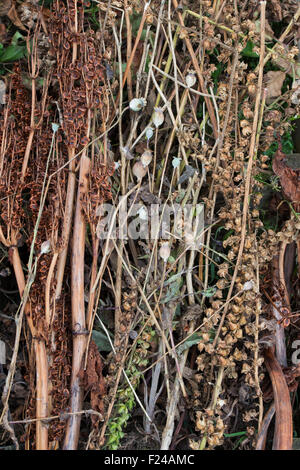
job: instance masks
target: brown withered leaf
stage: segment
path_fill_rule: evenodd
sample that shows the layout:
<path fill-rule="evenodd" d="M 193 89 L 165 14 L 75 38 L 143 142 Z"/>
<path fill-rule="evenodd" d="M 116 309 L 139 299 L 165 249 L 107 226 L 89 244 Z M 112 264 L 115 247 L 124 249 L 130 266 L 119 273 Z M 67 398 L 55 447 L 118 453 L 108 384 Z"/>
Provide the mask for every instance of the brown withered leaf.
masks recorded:
<path fill-rule="evenodd" d="M 12 1 L 10 0 L 0 0 L 0 17 L 7 15 L 11 7 L 12 3 Z"/>
<path fill-rule="evenodd" d="M 273 170 L 275 174 L 279 177 L 283 192 L 286 198 L 292 202 L 298 205 L 300 202 L 300 187 L 299 183 L 300 177 L 300 154 L 287 155 L 282 152 L 278 150 L 275 155 L 273 162 Z"/>
<path fill-rule="evenodd" d="M 271 0 L 271 9 L 274 16 L 274 20 L 277 22 L 282 21 L 283 18 L 282 11 L 281 7 L 280 2 L 279 0 Z"/>
<path fill-rule="evenodd" d="M 12 5 L 8 12 L 7 13 L 7 17 L 11 20 L 14 25 L 21 29 L 26 31 L 26 29 L 19 18 L 15 5 L 16 4 L 12 4 Z"/>
<path fill-rule="evenodd" d="M 105 380 L 102 373 L 103 366 L 102 365 L 102 360 L 96 345 L 93 339 L 90 343 L 88 353 L 87 368 L 85 372 L 83 380 L 84 382 L 84 388 L 86 392 L 90 392 L 90 396 L 91 406 L 93 410 L 97 411 L 103 415 L 104 409 L 104 405 L 103 400 L 106 394 L 106 387 Z M 99 423 L 99 417 L 93 414 L 91 418 L 93 425 L 97 427 Z"/>
<path fill-rule="evenodd" d="M 275 98 L 281 95 L 281 89 L 286 76 L 286 73 L 282 71 L 270 71 L 266 74 L 267 82 L 267 100 L 270 100 L 271 98 Z"/>

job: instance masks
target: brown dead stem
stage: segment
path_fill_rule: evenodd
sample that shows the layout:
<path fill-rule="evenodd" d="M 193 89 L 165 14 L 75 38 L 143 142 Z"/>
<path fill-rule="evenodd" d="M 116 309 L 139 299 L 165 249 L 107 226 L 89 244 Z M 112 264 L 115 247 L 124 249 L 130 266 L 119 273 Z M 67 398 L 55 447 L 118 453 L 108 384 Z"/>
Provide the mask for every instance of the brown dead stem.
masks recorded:
<path fill-rule="evenodd" d="M 36 95 L 36 80 L 38 76 L 39 69 L 37 53 L 37 39 L 39 28 L 38 28 L 34 35 L 33 40 L 32 47 L 32 51 L 30 55 L 31 69 L 31 112 L 30 131 L 24 156 L 23 161 L 21 177 L 21 181 L 24 182 L 25 177 L 28 165 L 29 158 L 31 151 L 34 136 L 36 127 L 35 122 Z M 30 52 L 30 46 L 28 40 L 27 46 L 29 54 Z"/>
<path fill-rule="evenodd" d="M 289 391 L 282 369 L 271 348 L 266 349 L 264 354 L 266 366 L 272 382 L 275 404 L 276 416 L 275 433 L 273 443 L 273 450 L 292 450 L 293 434 L 293 427 L 292 410 Z"/>
<path fill-rule="evenodd" d="M 269 428 L 269 426 L 275 413 L 275 406 L 274 401 L 265 415 L 261 425 L 257 440 L 256 446 L 256 450 L 265 450 L 266 441 L 267 437 L 267 433 Z"/>
<path fill-rule="evenodd" d="M 86 329 L 85 307 L 84 302 L 84 261 L 85 239 L 86 225 L 84 216 L 82 210 L 82 199 L 88 188 L 88 180 L 90 168 L 90 160 L 84 153 L 81 158 L 79 182 L 75 214 L 71 262 L 72 268 L 71 286 L 72 290 L 72 313 L 73 347 L 72 371 L 71 384 L 71 402 L 70 400 L 71 413 L 76 413 L 81 411 L 83 394 L 79 374 L 83 366 L 83 359 L 87 344 Z M 81 415 L 74 415 L 68 420 L 66 431 L 64 446 L 64 450 L 73 450 L 77 448 L 80 428 Z"/>
<path fill-rule="evenodd" d="M 188 36 L 185 36 L 184 39 L 188 50 L 190 55 L 199 80 L 201 91 L 203 93 L 208 94 L 200 68 L 190 40 Z M 206 95 L 204 98 L 208 111 L 213 129 L 214 136 L 216 139 L 219 137 L 218 132 L 218 128 L 215 114 L 213 106 L 209 98 Z M 172 0 L 174 9 L 176 9 L 179 20 L 180 25 L 184 30 L 184 22 L 183 17 L 178 8 L 178 4 L 177 0 Z"/>
<path fill-rule="evenodd" d="M 253 163 L 257 149 L 257 133 L 258 129 L 259 113 L 264 111 L 261 108 L 262 86 L 263 76 L 263 70 L 265 46 L 265 21 L 266 1 L 261 1 L 261 39 L 260 58 L 260 62 L 255 109 L 252 130 L 249 153 L 249 158 L 247 168 L 247 172 L 245 184 L 245 191 L 243 208 L 241 236 L 239 250 L 233 275 L 228 293 L 227 300 L 231 297 L 236 279 L 242 259 L 246 234 L 249 209 L 249 199 L 252 176 L 252 171 Z M 222 316 L 213 345 L 215 346 L 225 319 L 228 308 L 225 308 Z"/>

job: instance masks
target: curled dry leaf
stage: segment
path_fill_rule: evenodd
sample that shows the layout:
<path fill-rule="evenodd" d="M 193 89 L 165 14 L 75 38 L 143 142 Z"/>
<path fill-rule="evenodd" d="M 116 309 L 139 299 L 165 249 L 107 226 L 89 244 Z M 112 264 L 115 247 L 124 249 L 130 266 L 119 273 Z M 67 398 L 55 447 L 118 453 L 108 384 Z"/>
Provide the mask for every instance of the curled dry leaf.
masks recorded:
<path fill-rule="evenodd" d="M 265 363 L 271 379 L 274 393 L 274 397 L 276 414 L 275 432 L 273 444 L 273 450 L 292 450 L 293 431 L 292 410 L 289 391 L 286 380 L 280 365 L 275 356 L 271 348 L 265 349 Z"/>
<path fill-rule="evenodd" d="M 88 354 L 87 368 L 85 372 L 81 371 L 81 377 L 84 383 L 84 388 L 86 392 L 90 392 L 90 397 L 92 409 L 98 413 L 103 414 L 104 406 L 103 397 L 105 397 L 106 391 L 106 384 L 102 372 L 103 365 L 102 364 L 102 360 L 96 345 L 94 341 L 92 340 L 89 347 Z M 100 415 L 92 415 L 91 419 L 94 426 L 97 427 L 99 424 Z"/>
<path fill-rule="evenodd" d="M 300 90 L 300 79 L 296 80 L 295 80 L 293 84 L 292 89 L 295 90 L 291 97 L 291 100 L 293 104 L 298 105 L 300 101 L 299 102 Z"/>
<path fill-rule="evenodd" d="M 300 170 L 300 154 L 286 155 L 279 150 L 278 150 L 275 155 L 273 162 L 273 170 L 275 174 L 279 177 L 283 192 L 287 199 L 294 203 L 300 204 L 300 188 L 299 184 Z"/>
<path fill-rule="evenodd" d="M 26 31 L 26 29 L 22 23 L 19 17 L 14 3 L 11 6 L 11 7 L 7 13 L 8 18 L 10 19 L 15 26 L 21 29 Z"/>
<path fill-rule="evenodd" d="M 266 74 L 267 82 L 267 100 L 270 100 L 271 98 L 275 98 L 281 95 L 281 92 L 282 86 L 286 76 L 286 73 L 282 71 L 270 71 Z"/>

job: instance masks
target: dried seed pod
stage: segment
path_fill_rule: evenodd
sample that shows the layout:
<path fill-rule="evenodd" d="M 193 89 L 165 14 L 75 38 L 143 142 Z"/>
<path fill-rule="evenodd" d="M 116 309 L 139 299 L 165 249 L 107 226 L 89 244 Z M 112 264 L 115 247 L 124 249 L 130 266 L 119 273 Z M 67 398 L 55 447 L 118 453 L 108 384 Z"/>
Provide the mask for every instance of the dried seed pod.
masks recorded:
<path fill-rule="evenodd" d="M 163 112 L 161 108 L 154 108 L 153 121 L 153 123 L 155 126 L 157 128 L 163 124 L 164 120 L 164 116 Z"/>
<path fill-rule="evenodd" d="M 147 103 L 145 99 L 143 98 L 133 98 L 130 102 L 129 106 L 132 111 L 137 112 L 139 111 L 146 106 Z"/>
<path fill-rule="evenodd" d="M 143 177 L 147 174 L 147 170 L 143 165 L 141 161 L 137 161 L 134 165 L 132 169 L 134 175 L 137 179 L 138 180 L 142 180 Z"/>
<path fill-rule="evenodd" d="M 166 242 L 164 243 L 163 243 L 159 251 L 159 254 L 160 256 L 163 260 L 166 263 L 170 255 L 170 249 L 169 244 L 170 243 Z"/>
<path fill-rule="evenodd" d="M 152 151 L 150 149 L 146 149 L 148 150 L 145 150 L 141 157 L 141 161 L 144 167 L 146 167 L 151 163 L 152 159 Z"/>
<path fill-rule="evenodd" d="M 152 127 L 148 127 L 146 131 L 146 136 L 147 140 L 150 140 L 153 136 L 153 129 Z"/>
<path fill-rule="evenodd" d="M 190 88 L 194 86 L 196 82 L 196 74 L 192 72 L 189 72 L 186 76 L 185 78 L 187 86 L 189 87 L 187 88 Z"/>
<path fill-rule="evenodd" d="M 148 220 L 148 213 L 144 206 L 142 206 L 139 210 L 138 212 L 139 216 L 140 219 L 143 220 Z"/>
<path fill-rule="evenodd" d="M 51 250 L 51 244 L 50 240 L 46 240 L 48 241 L 43 242 L 41 246 L 40 254 L 43 255 L 41 254 L 46 254 L 50 252 Z"/>

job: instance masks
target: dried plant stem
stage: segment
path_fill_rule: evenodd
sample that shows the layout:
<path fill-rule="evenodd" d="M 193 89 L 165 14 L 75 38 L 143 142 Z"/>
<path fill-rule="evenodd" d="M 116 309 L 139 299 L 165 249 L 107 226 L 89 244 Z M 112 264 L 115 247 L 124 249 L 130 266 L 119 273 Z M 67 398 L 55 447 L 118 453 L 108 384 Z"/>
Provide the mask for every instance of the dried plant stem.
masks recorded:
<path fill-rule="evenodd" d="M 265 23 L 266 1 L 261 1 L 261 36 L 260 57 L 260 61 L 258 81 L 254 115 L 253 122 L 252 133 L 250 142 L 249 157 L 247 168 L 247 172 L 245 184 L 245 189 L 242 220 L 242 226 L 239 250 L 233 275 L 228 293 L 227 300 L 231 297 L 238 272 L 241 263 L 246 234 L 246 230 L 249 206 L 249 200 L 253 163 L 257 150 L 256 146 L 257 142 L 257 129 L 259 118 L 259 110 L 264 111 L 260 106 L 262 91 L 263 70 L 264 64 L 265 38 Z M 213 345 L 215 347 L 217 341 L 227 313 L 228 307 L 224 309 L 217 333 L 214 340 Z"/>
<path fill-rule="evenodd" d="M 8 401 L 13 379 L 18 351 L 23 317 L 25 312 L 27 319 L 33 338 L 36 360 L 36 413 L 38 417 L 42 419 L 48 415 L 48 365 L 45 341 L 38 338 L 32 323 L 30 313 L 30 309 L 28 301 L 29 291 L 35 277 L 29 277 L 29 281 L 25 285 L 25 280 L 17 247 L 13 247 L 13 264 L 16 274 L 20 294 L 22 298 L 20 314 L 16 319 L 17 327 L 16 332 L 14 349 L 9 371 L 3 393 L 2 398 L 4 406 L 0 422 L 7 413 L 8 405 Z M 48 428 L 40 422 L 37 422 L 36 429 L 36 450 L 48 450 Z"/>
<path fill-rule="evenodd" d="M 30 131 L 25 151 L 23 160 L 21 178 L 21 182 L 24 182 L 24 180 L 26 173 L 33 140 L 35 131 L 35 117 L 36 95 L 36 80 L 38 72 L 37 55 L 37 34 L 35 34 L 33 38 L 32 50 L 31 55 L 31 69 L 32 67 L 31 74 L 31 112 Z M 27 45 L 29 51 L 30 51 L 29 44 Z"/>
<path fill-rule="evenodd" d="M 79 374 L 83 367 L 83 359 L 87 344 L 86 329 L 85 307 L 84 302 L 84 262 L 85 240 L 86 225 L 84 216 L 82 210 L 82 199 L 88 189 L 88 182 L 90 167 L 90 160 L 84 153 L 81 158 L 80 167 L 79 184 L 75 214 L 71 261 L 72 267 L 71 285 L 72 293 L 72 318 L 73 340 L 72 374 L 71 379 L 71 391 L 70 410 L 72 414 L 81 411 L 83 394 Z M 81 414 L 73 414 L 67 422 L 64 446 L 64 450 L 76 450 L 78 443 L 81 418 Z"/>
<path fill-rule="evenodd" d="M 259 402 L 258 430 L 259 433 L 261 428 L 263 417 L 263 397 L 260 385 L 259 374 L 259 366 L 258 362 L 259 356 L 259 324 L 261 309 L 261 300 L 259 295 L 257 295 L 256 303 L 255 320 L 255 336 L 254 334 L 255 339 L 254 362 L 254 374 L 256 385 L 256 390 Z M 259 266 L 259 259 L 257 254 L 256 257 L 256 290 L 258 294 L 260 291 Z"/>
<path fill-rule="evenodd" d="M 67 256 L 68 251 L 71 226 L 73 215 L 73 208 L 76 183 L 75 166 L 75 147 L 69 147 L 68 152 L 69 168 L 68 181 L 66 199 L 64 216 L 62 237 L 63 241 L 63 248 L 59 256 L 56 277 L 56 299 L 60 298 L 62 290 L 63 280 Z M 78 45 L 74 40 L 72 51 L 72 63 L 75 63 L 78 53 Z M 78 33 L 78 21 L 77 14 L 75 14 L 74 32 Z M 75 0 L 75 9 L 77 12 L 77 0 Z"/>
<path fill-rule="evenodd" d="M 275 413 L 275 404 L 273 401 L 262 421 L 259 432 L 256 445 L 256 450 L 265 450 L 265 448 L 267 436 L 268 429 L 273 417 Z"/>
<path fill-rule="evenodd" d="M 207 92 L 203 77 L 200 68 L 190 40 L 187 35 L 184 38 L 188 50 L 190 55 L 199 80 L 200 86 L 203 93 L 207 94 Z M 207 97 L 204 97 L 207 108 L 210 118 L 213 130 L 214 136 L 217 140 L 218 137 L 217 124 L 212 103 Z M 177 0 L 172 0 L 174 8 L 176 9 L 179 20 L 180 25 L 184 28 L 184 21 L 181 13 L 178 8 L 178 4 Z"/>
<path fill-rule="evenodd" d="M 50 296 L 51 284 L 53 280 L 54 271 L 56 264 L 58 256 L 58 253 L 54 253 L 50 266 L 46 282 L 45 295 L 45 316 L 46 324 L 49 329 L 50 325 L 51 317 L 50 304 Z"/>
<path fill-rule="evenodd" d="M 281 35 L 278 41 L 279 44 L 282 43 L 289 33 L 291 29 L 299 19 L 300 15 L 300 6 L 299 6 L 296 12 L 288 25 L 285 30 Z M 275 46 L 269 51 L 264 60 L 264 66 L 268 62 L 275 50 L 275 54 L 276 52 L 276 48 L 277 44 L 275 44 Z"/>
<path fill-rule="evenodd" d="M 124 0 L 124 8 L 126 25 L 127 33 L 127 48 L 126 52 L 127 64 L 129 61 L 131 56 L 132 48 L 132 32 L 130 18 L 128 7 L 128 0 Z M 128 86 L 128 95 L 129 101 L 133 98 L 132 85 L 132 83 L 131 68 L 129 67 L 127 82 Z"/>
<path fill-rule="evenodd" d="M 46 348 L 44 340 L 34 339 L 36 362 L 36 416 L 41 419 L 36 422 L 36 450 L 48 450 L 48 427 L 46 423 L 41 420 L 48 416 L 48 364 Z"/>
<path fill-rule="evenodd" d="M 57 266 L 56 277 L 56 299 L 59 299 L 61 295 L 66 261 L 67 257 L 71 227 L 73 215 L 73 211 L 75 188 L 76 184 L 75 165 L 74 157 L 75 151 L 70 150 L 69 153 L 69 170 L 67 190 L 66 201 L 65 206 L 62 237 L 63 243 L 63 248 L 59 255 Z"/>
<path fill-rule="evenodd" d="M 127 62 L 126 68 L 124 74 L 122 84 L 122 88 L 124 88 L 127 79 L 130 71 L 130 68 L 132 64 L 141 36 L 146 18 L 147 11 L 151 1 L 147 1 L 145 5 L 139 28 L 137 34 L 134 46 L 131 53 L 129 60 Z M 119 100 L 119 94 L 116 100 L 116 105 L 118 104 Z"/>
<path fill-rule="evenodd" d="M 16 315 L 16 322 L 17 326 L 13 354 L 2 397 L 4 405 L 0 421 L 1 422 L 7 413 L 9 396 L 15 371 L 17 357 L 24 313 L 27 315 L 27 320 L 32 334 L 35 351 L 40 357 L 36 357 L 36 380 L 37 396 L 36 413 L 42 418 L 48 414 L 48 365 L 45 341 L 42 337 L 41 332 L 36 331 L 32 323 L 28 301 L 30 289 L 33 283 L 35 278 L 38 260 L 40 255 L 34 259 L 34 249 L 40 222 L 45 203 L 48 187 L 46 184 L 50 159 L 53 149 L 55 137 L 55 132 L 53 132 L 52 139 L 42 186 L 39 209 L 37 219 L 35 223 L 28 264 L 28 278 L 26 284 L 17 246 L 17 233 L 13 230 L 11 236 L 11 240 L 13 245 L 10 249 L 12 254 L 12 262 L 16 275 L 19 291 L 22 298 L 19 310 Z M 36 433 L 36 442 L 37 450 L 48 450 L 48 433 L 47 429 L 37 424 Z M 9 242 L 5 241 L 5 246 L 10 246 Z"/>
<path fill-rule="evenodd" d="M 167 419 L 162 435 L 161 446 L 160 450 L 169 450 L 170 445 L 172 441 L 173 433 L 175 424 L 174 419 L 176 413 L 178 401 L 180 396 L 180 382 L 176 376 L 174 387 L 171 391 L 171 400 L 167 408 Z M 188 351 L 185 351 L 183 355 L 180 359 L 179 365 L 181 374 L 182 376 L 184 366 L 186 361 Z"/>
<path fill-rule="evenodd" d="M 293 425 L 292 410 L 289 392 L 285 377 L 282 371 L 282 369 L 271 348 L 265 349 L 265 362 L 272 382 L 276 413 L 275 432 L 273 444 L 273 450 L 292 450 L 293 434 Z"/>
<path fill-rule="evenodd" d="M 281 299 L 281 290 L 279 290 L 279 286 L 286 290 L 285 286 L 286 286 L 284 278 L 280 280 L 279 256 L 275 256 L 272 261 L 273 269 L 272 282 L 273 286 L 273 291 L 275 295 L 277 300 L 272 303 L 272 313 L 274 317 L 277 321 L 276 323 L 275 338 L 275 343 L 276 355 L 277 359 L 282 366 L 287 366 L 287 357 L 286 350 L 285 333 L 283 325 L 280 322 L 282 317 L 280 312 L 285 303 L 285 299 Z M 285 248 L 283 252 L 285 252 Z M 281 250 L 282 253 L 282 247 Z"/>
<path fill-rule="evenodd" d="M 97 264 L 99 252 L 99 240 L 97 237 L 93 236 L 93 255 L 91 271 L 90 287 L 89 292 L 89 300 L 86 318 L 86 323 L 88 331 L 90 331 L 92 327 L 92 319 L 93 311 L 95 300 L 96 293 L 95 289 L 93 292 L 92 288 L 95 282 L 97 273 Z"/>

